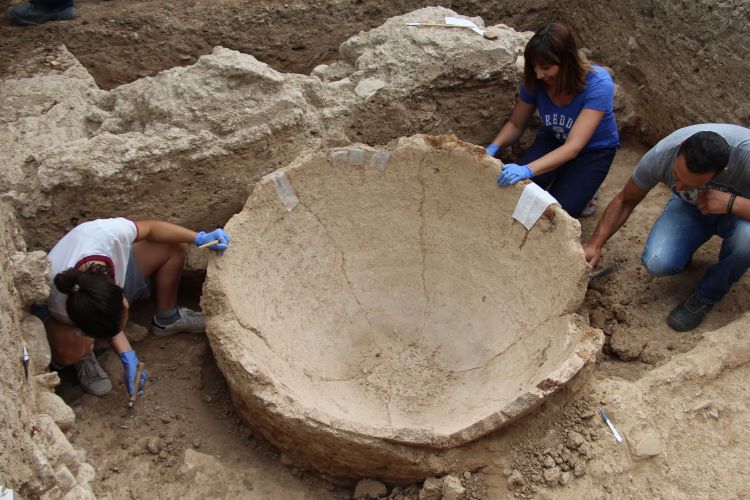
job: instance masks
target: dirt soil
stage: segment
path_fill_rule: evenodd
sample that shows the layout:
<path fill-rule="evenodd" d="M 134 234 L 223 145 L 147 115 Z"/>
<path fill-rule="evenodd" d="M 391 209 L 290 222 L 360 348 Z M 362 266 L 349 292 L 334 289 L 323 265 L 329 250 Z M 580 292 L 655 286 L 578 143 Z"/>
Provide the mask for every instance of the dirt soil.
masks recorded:
<path fill-rule="evenodd" d="M 653 279 L 640 266 L 639 257 L 649 229 L 666 202 L 667 190 L 654 189 L 606 248 L 603 263 L 618 263 L 621 270 L 591 286 L 581 311 L 608 336 L 600 362 L 574 385 L 508 430 L 473 444 L 477 467 L 460 476 L 474 498 L 502 498 L 510 495 L 573 498 L 698 496 L 703 497 L 741 497 L 749 495 L 750 458 L 746 446 L 750 366 L 742 363 L 705 382 L 698 377 L 673 390 L 655 391 L 640 410 L 653 418 L 662 434 L 662 453 L 648 461 L 631 462 L 623 445 L 617 446 L 592 411 L 620 396 L 604 390 L 610 383 L 640 380 L 678 354 L 691 351 L 715 330 L 732 323 L 750 308 L 750 277 L 740 281 L 700 328 L 688 334 L 673 333 L 664 322 L 669 310 L 685 297 L 718 254 L 719 240 L 710 241 L 696 256 L 689 270 L 677 277 Z M 349 498 L 354 489 L 336 486 L 312 472 L 297 469 L 239 422 L 204 335 L 184 335 L 160 340 L 150 336 L 134 344 L 151 375 L 146 397 L 138 403 L 127 430 L 121 428 L 127 402 L 120 386 L 102 399 L 81 394 L 66 376 L 59 392 L 75 411 L 77 418 L 69 439 L 85 450 L 98 471 L 92 487 L 99 498 Z M 290 1 L 286 3 L 238 0 L 130 1 L 80 0 L 77 20 L 27 28 L 13 27 L 5 20 L 0 20 L 1 74 L 26 77 L 38 70 L 37 54 L 64 42 L 106 90 L 173 66 L 190 64 L 218 44 L 252 54 L 278 69 L 306 73 L 316 65 L 334 59 L 338 44 L 356 32 L 379 25 L 384 19 L 426 5 L 441 4 L 479 16 L 485 8 L 470 2 L 352 2 Z M 586 240 L 606 204 L 624 184 L 644 149 L 632 136 L 619 153 L 600 193 L 598 214 L 582 221 L 582 241 Z M 541 463 L 555 454 L 573 470 L 579 465 L 589 471 L 563 488 L 545 489 Z M 533 29 L 545 16 L 532 1 L 524 17 L 508 9 L 494 12 L 493 23 L 505 12 L 505 22 L 517 29 Z M 568 460 L 561 449 L 572 429 L 586 438 L 590 450 L 581 448 Z M 708 410 L 686 420 L 679 415 L 703 398 L 720 407 L 715 416 Z M 197 304 L 201 283 L 184 285 L 185 305 Z M 146 325 L 150 304 L 134 310 L 135 319 Z M 507 485 L 513 469 L 523 477 L 512 493 Z M 103 359 L 116 384 L 119 361 Z M 417 498 L 418 484 L 397 490 L 407 498 Z"/>

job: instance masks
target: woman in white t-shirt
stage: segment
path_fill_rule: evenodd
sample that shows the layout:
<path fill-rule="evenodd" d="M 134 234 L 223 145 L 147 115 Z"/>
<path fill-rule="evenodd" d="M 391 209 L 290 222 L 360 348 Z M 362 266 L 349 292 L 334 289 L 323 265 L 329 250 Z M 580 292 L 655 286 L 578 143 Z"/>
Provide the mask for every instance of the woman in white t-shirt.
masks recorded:
<path fill-rule="evenodd" d="M 53 247 L 48 256 L 52 268 L 49 301 L 45 304 L 38 304 L 32 311 L 44 321 L 52 353 L 53 367 L 75 366 L 79 383 L 89 394 L 102 395 L 112 390 L 109 378 L 99 365 L 93 353 L 94 338 L 106 338 L 123 363 L 127 390 L 131 396 L 135 391 L 138 359 L 123 331 L 127 320 L 129 303 L 150 295 L 149 277 L 155 277 L 157 311 L 152 323 L 153 334 L 162 336 L 180 332 L 201 332 L 206 329 L 202 314 L 177 305 L 177 293 L 188 243 L 199 246 L 216 240 L 209 248 L 221 254 L 228 248 L 230 237 L 221 229 L 198 233 L 180 226 L 160 221 L 134 221 L 124 218 L 95 220 L 81 224 L 69 232 Z M 137 387 L 140 392 L 147 379 L 145 370 Z"/>

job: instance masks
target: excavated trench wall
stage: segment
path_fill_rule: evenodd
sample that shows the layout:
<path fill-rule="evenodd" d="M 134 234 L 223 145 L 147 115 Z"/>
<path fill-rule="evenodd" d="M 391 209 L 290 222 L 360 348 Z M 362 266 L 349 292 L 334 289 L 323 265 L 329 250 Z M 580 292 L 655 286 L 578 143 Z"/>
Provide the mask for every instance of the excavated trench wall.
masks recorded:
<path fill-rule="evenodd" d="M 19 211 L 29 246 L 47 248 L 79 220 L 120 214 L 169 220 L 192 227 L 219 226 L 240 209 L 256 181 L 265 174 L 291 162 L 302 150 L 360 142 L 376 144 L 416 132 L 454 133 L 471 142 L 482 143 L 512 107 L 518 83 L 517 54 L 529 36 L 500 25 L 498 39 L 490 42 L 467 30 L 422 30 L 405 28 L 406 21 L 436 22 L 455 12 L 432 7 L 387 22 L 383 26 L 356 36 L 341 46 L 342 60 L 309 76 L 279 73 L 251 56 L 219 48 L 190 67 L 176 68 L 107 92 L 97 89 L 92 79 L 73 58 L 62 53 L 63 70 L 42 78 L 3 81 L 2 106 L 16 109 L 15 121 L 4 124 L 0 148 L 10 160 L 2 173 L 9 189 L 3 196 Z"/>

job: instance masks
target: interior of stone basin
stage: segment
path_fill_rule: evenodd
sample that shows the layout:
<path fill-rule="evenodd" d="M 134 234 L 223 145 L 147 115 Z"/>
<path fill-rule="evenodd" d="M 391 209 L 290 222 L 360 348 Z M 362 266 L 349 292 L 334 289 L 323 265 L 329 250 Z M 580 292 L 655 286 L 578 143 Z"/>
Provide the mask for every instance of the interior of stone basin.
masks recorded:
<path fill-rule="evenodd" d="M 549 209 L 529 232 L 511 217 L 523 187 L 499 188 L 495 181 L 501 163 L 486 156 L 481 148 L 458 142 L 455 138 L 416 136 L 379 151 L 354 147 L 307 157 L 261 181 L 242 212 L 226 226 L 233 239 L 230 251 L 210 263 L 206 288 L 209 336 L 220 365 L 231 357 L 247 375 L 225 373 L 231 386 L 255 384 L 254 393 L 270 407 L 344 429 L 397 441 L 449 445 L 472 439 L 512 416 L 519 399 L 550 392 L 549 387 L 565 381 L 582 366 L 581 331 L 568 314 L 579 306 L 585 291 L 586 269 L 579 240 L 579 224 L 557 208 Z"/>

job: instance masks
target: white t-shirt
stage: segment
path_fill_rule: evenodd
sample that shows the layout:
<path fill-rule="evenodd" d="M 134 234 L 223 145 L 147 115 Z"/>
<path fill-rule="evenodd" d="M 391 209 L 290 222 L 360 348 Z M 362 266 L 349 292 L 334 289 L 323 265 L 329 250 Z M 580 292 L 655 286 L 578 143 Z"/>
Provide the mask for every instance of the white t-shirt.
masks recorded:
<path fill-rule="evenodd" d="M 72 324 L 67 314 L 65 306 L 67 295 L 60 292 L 54 284 L 54 277 L 59 273 L 72 267 L 76 268 L 92 260 L 97 260 L 106 262 L 114 274 L 116 284 L 122 287 L 125 281 L 126 272 L 132 246 L 138 235 L 137 227 L 133 221 L 123 218 L 112 218 L 95 220 L 78 225 L 64 236 L 52 249 L 48 255 L 51 265 L 50 294 L 48 302 L 48 308 L 53 317 L 68 324 Z"/>

